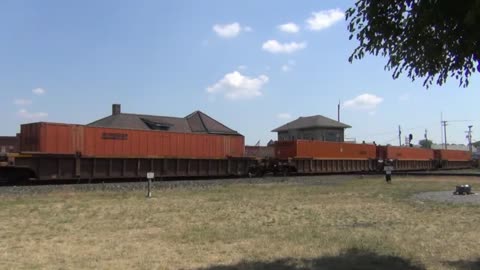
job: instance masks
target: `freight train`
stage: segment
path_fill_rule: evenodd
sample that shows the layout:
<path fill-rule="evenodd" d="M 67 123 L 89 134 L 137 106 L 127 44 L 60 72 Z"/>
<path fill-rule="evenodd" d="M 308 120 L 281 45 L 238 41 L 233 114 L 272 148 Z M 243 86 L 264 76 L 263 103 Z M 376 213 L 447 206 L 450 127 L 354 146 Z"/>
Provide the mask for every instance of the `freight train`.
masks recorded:
<path fill-rule="evenodd" d="M 420 171 L 444 169 L 466 169 L 472 167 L 471 155 L 468 151 L 452 150 L 436 150 L 410 147 L 382 146 L 371 144 L 362 144 L 338 142 L 330 142 L 310 140 L 296 140 L 294 141 L 280 141 L 271 146 L 265 147 L 247 147 L 248 153 L 260 160 L 259 165 L 255 169 L 254 174 L 261 175 L 271 172 L 275 174 L 288 174 L 293 172 L 303 174 L 340 173 L 379 173 L 383 171 L 385 165 L 392 166 L 395 171 Z M 271 156 L 264 156 L 267 152 Z"/>
<path fill-rule="evenodd" d="M 377 145 L 307 140 L 279 141 L 268 147 L 257 147 L 245 146 L 243 135 L 179 133 L 155 130 L 150 131 L 127 129 L 94 127 L 81 125 L 45 123 L 22 124 L 19 139 L 19 152 L 0 154 L 0 180 L 11 182 L 71 180 L 78 181 L 136 179 L 142 179 L 146 177 L 147 172 L 154 172 L 156 177 L 164 179 L 177 178 L 188 178 L 261 176 L 266 173 L 285 174 L 359 173 L 373 173 L 382 171 L 384 164 L 388 163 L 398 171 L 471 168 L 471 154 L 465 151 L 424 149 L 407 147 L 381 146 Z"/>

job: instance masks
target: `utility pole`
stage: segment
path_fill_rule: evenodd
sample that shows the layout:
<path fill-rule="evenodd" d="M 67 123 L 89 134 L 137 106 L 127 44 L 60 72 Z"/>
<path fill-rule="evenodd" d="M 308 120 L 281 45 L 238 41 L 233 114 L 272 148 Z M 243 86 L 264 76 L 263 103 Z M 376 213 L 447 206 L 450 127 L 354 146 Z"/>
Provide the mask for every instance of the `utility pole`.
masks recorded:
<path fill-rule="evenodd" d="M 446 131 L 447 121 L 443 120 L 442 123 L 443 127 L 444 139 L 444 148 L 447 149 L 448 149 L 447 144 L 447 135 Z"/>
<path fill-rule="evenodd" d="M 473 126 L 471 125 L 469 125 L 468 128 L 469 130 L 467 131 L 467 135 L 469 150 L 469 151 L 472 155 L 473 150 L 472 145 L 472 130 L 471 130 Z"/>
<path fill-rule="evenodd" d="M 425 129 L 424 138 L 426 140 L 428 140 L 428 131 L 429 130 Z"/>
<path fill-rule="evenodd" d="M 398 129 L 399 135 L 398 133 L 399 141 L 399 146 L 402 146 L 401 139 L 401 127 L 399 124 Z"/>
<path fill-rule="evenodd" d="M 338 122 L 340 122 L 340 99 L 337 107 L 337 112 Z"/>
<path fill-rule="evenodd" d="M 441 140 L 442 146 L 444 149 L 444 141 L 443 126 L 443 112 L 441 112 L 441 122 L 440 120 L 441 126 Z"/>

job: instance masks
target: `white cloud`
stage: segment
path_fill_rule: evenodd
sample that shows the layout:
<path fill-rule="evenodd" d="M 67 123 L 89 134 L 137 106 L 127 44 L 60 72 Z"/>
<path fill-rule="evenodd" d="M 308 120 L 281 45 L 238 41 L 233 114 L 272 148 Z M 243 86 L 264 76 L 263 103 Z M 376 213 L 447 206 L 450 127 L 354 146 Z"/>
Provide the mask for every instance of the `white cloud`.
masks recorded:
<path fill-rule="evenodd" d="M 227 74 L 219 81 L 211 86 L 207 87 L 207 92 L 211 94 L 222 93 L 224 94 L 225 98 L 232 100 L 244 99 L 248 99 L 260 96 L 262 95 L 262 87 L 270 80 L 266 75 L 261 75 L 256 78 L 252 78 L 242 75 L 239 71 L 235 71 Z"/>
<path fill-rule="evenodd" d="M 212 27 L 213 31 L 219 36 L 223 38 L 233 38 L 239 35 L 242 31 L 247 32 L 252 32 L 253 30 L 252 28 L 248 26 L 243 27 L 237 22 L 233 22 L 235 23 L 227 24 L 223 25 L 217 24 Z"/>
<path fill-rule="evenodd" d="M 36 88 L 32 90 L 32 93 L 36 95 L 42 95 L 46 93 L 46 90 L 42 88 Z"/>
<path fill-rule="evenodd" d="M 299 50 L 305 49 L 307 45 L 306 42 L 296 43 L 298 42 L 284 43 L 280 43 L 276 40 L 268 40 L 262 45 L 262 49 L 271 53 L 292 53 Z"/>
<path fill-rule="evenodd" d="M 377 96 L 372 94 L 365 93 L 358 96 L 350 100 L 348 100 L 342 105 L 347 108 L 357 109 L 364 110 L 372 110 L 378 106 L 382 101 L 383 103 L 383 98 Z"/>
<path fill-rule="evenodd" d="M 317 31 L 325 29 L 331 26 L 337 22 L 345 18 L 345 15 L 343 11 L 339 9 L 332 9 L 328 10 L 324 10 L 317 12 L 313 12 L 311 17 L 306 20 L 308 29 L 315 31 Z"/>
<path fill-rule="evenodd" d="M 48 115 L 48 113 L 42 112 L 30 112 L 25 109 L 22 109 L 18 111 L 18 115 L 22 118 L 32 120 L 43 118 L 46 118 Z"/>
<path fill-rule="evenodd" d="M 291 114 L 287 113 L 279 113 L 278 115 L 277 113 L 277 118 L 283 120 L 287 120 L 292 118 Z"/>
<path fill-rule="evenodd" d="M 15 105 L 26 106 L 26 105 L 30 105 L 32 104 L 32 100 L 26 99 L 15 99 L 14 102 Z"/>
<path fill-rule="evenodd" d="M 300 30 L 299 26 L 297 24 L 290 22 L 289 23 L 283 24 L 278 26 L 278 29 L 281 31 L 288 33 L 298 33 Z"/>
<path fill-rule="evenodd" d="M 239 23 L 233 23 L 231 24 L 221 25 L 217 24 L 213 26 L 213 32 L 214 30 L 217 34 L 218 35 L 223 38 L 231 38 L 235 37 L 240 33 L 241 29 L 241 27 Z"/>

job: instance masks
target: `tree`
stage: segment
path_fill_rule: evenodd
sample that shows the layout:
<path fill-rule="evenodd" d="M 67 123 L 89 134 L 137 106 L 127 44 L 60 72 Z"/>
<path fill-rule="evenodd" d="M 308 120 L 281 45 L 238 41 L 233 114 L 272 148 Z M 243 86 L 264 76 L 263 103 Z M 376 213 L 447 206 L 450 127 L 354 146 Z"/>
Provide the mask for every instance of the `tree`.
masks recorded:
<path fill-rule="evenodd" d="M 480 71 L 480 0 L 465 0 L 459 1 L 441 0 L 358 0 L 354 6 L 346 11 L 346 18 L 349 22 L 350 40 L 354 37 L 360 42 L 358 46 L 349 58 L 350 63 L 355 59 L 362 59 L 366 53 L 388 57 L 385 69 L 393 72 L 392 78 L 397 79 L 404 71 L 412 81 L 420 77 L 425 78 L 423 85 L 428 88 L 435 80 L 438 85 L 444 84 L 449 76 L 454 77 L 459 81 L 460 86 L 467 87 L 470 77 L 475 70 Z"/>
<path fill-rule="evenodd" d="M 479 148 L 480 146 L 480 141 L 477 141 L 471 144 L 476 148 Z"/>
<path fill-rule="evenodd" d="M 431 149 L 432 147 L 433 142 L 432 141 L 427 139 L 424 139 L 419 141 L 419 146 L 420 144 L 421 148 Z"/>

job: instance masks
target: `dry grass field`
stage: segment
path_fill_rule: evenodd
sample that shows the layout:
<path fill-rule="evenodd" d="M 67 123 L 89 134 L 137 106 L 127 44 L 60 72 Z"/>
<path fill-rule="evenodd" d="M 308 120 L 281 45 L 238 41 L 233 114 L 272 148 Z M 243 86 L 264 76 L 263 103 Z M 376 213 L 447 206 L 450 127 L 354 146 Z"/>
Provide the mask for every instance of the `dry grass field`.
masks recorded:
<path fill-rule="evenodd" d="M 78 191 L 63 187 L 47 193 L 15 195 L 0 192 L 0 269 L 201 269 L 205 270 L 268 269 L 478 269 L 480 265 L 480 205 L 470 204 L 459 205 L 415 200 L 411 196 L 421 191 L 451 190 L 458 183 L 472 183 L 475 189 L 478 178 L 440 177 L 396 178 L 390 186 L 379 177 L 352 177 L 348 180 L 322 182 L 321 177 L 306 177 L 301 181 L 294 180 L 276 183 L 238 184 L 154 190 L 154 198 L 146 199 L 143 192 Z"/>

